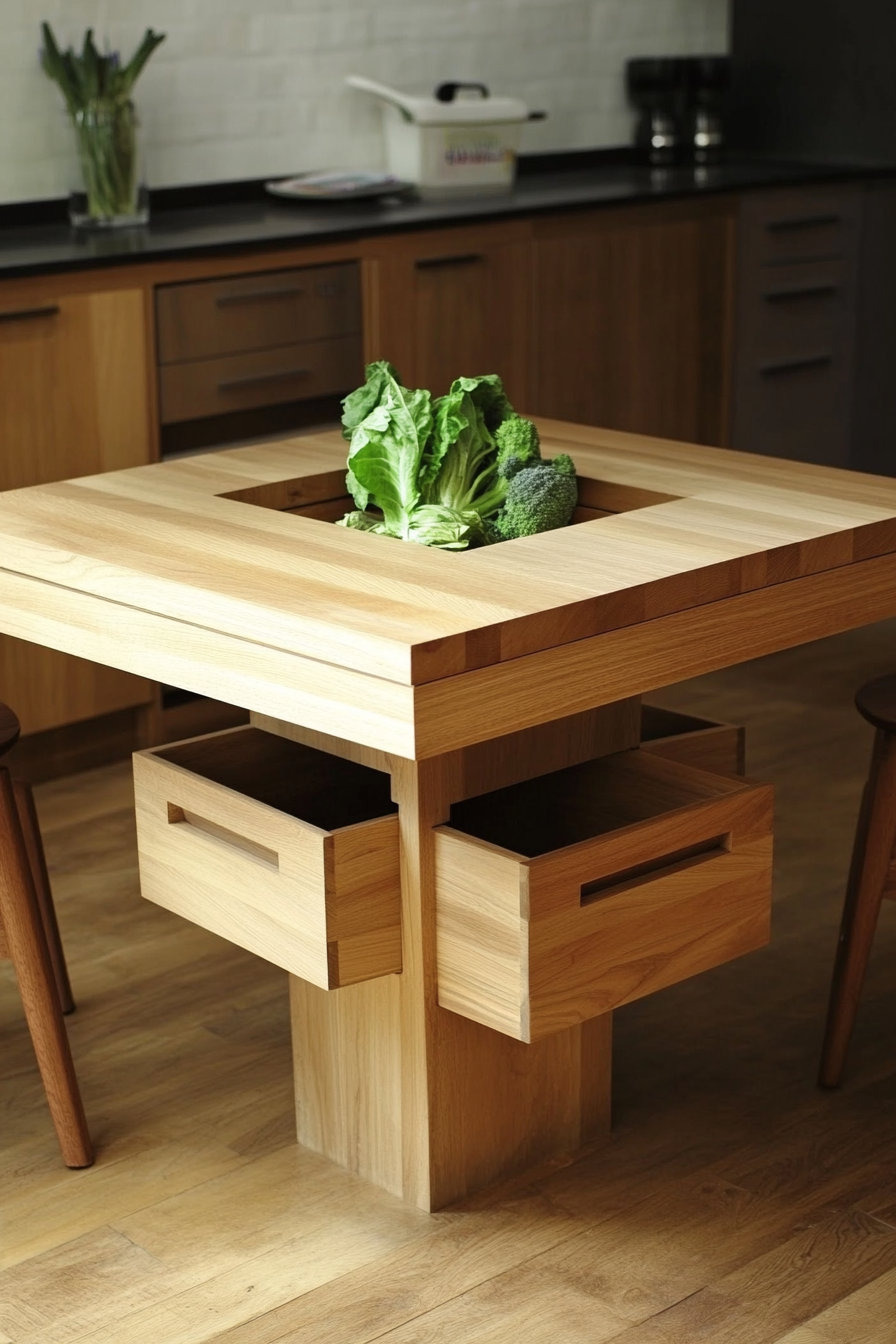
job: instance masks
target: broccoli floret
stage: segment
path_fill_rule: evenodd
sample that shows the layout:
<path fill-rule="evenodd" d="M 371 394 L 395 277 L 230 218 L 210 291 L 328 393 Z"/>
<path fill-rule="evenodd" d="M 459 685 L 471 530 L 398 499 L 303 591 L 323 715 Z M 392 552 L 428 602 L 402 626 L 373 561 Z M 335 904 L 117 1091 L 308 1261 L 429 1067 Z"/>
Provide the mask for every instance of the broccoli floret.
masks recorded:
<path fill-rule="evenodd" d="M 572 475 L 566 467 L 566 462 L 572 463 L 567 457 L 558 470 L 557 462 L 539 462 L 516 473 L 509 481 L 506 500 L 503 508 L 494 521 L 495 528 L 504 540 L 533 535 L 567 525 L 571 520 L 577 501 L 577 485 L 573 468 Z"/>
<path fill-rule="evenodd" d="M 560 454 L 556 457 L 548 461 L 555 471 L 574 478 L 576 477 L 576 469 L 572 459 L 568 454 Z"/>
<path fill-rule="evenodd" d="M 504 420 L 495 431 L 494 437 L 497 448 L 497 468 L 499 476 L 508 480 L 519 471 L 534 464 L 540 460 L 540 442 L 537 428 L 531 420 L 514 413 Z"/>

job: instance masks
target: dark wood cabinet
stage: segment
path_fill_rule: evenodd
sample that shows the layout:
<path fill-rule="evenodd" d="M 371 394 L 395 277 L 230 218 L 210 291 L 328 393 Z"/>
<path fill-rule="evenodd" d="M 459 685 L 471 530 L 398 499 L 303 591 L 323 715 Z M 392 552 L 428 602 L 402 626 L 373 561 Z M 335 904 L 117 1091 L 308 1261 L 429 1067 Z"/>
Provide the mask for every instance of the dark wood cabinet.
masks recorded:
<path fill-rule="evenodd" d="M 549 416 L 657 436 L 722 446 L 727 440 L 731 274 L 734 245 L 734 202 L 719 197 L 713 200 L 599 209 L 535 221 L 533 231 L 533 410 Z"/>
<path fill-rule="evenodd" d="M 742 450 L 822 464 L 845 466 L 849 464 L 853 401 L 857 279 L 864 193 L 861 186 L 801 188 L 750 194 L 741 199 L 738 220 L 738 257 L 736 281 L 731 446 Z"/>

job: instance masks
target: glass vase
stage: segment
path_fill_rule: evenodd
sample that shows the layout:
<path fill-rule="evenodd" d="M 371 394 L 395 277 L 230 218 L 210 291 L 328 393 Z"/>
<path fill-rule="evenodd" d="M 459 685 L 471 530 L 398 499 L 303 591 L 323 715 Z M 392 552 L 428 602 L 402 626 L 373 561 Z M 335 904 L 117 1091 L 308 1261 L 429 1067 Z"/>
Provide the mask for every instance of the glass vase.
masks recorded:
<path fill-rule="evenodd" d="M 85 228 L 113 228 L 145 224 L 149 217 L 148 191 L 143 180 L 138 120 L 133 102 L 93 101 L 73 114 L 72 119 L 76 140 L 81 181 L 69 198 L 69 219 L 74 226 Z"/>

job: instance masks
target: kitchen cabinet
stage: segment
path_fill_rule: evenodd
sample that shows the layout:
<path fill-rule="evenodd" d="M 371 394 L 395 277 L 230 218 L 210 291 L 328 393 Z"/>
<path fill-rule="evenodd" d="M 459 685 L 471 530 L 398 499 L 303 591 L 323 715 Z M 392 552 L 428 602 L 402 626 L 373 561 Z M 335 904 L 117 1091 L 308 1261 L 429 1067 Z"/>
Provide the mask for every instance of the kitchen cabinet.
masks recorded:
<path fill-rule="evenodd" d="M 89 291 L 76 279 L 71 289 L 48 280 L 5 284 L 0 292 L 0 489 L 7 490 L 142 464 L 154 457 L 146 351 L 147 327 L 143 288 Z M 152 697 L 149 681 L 6 636 L 0 637 L 0 698 L 13 706 L 27 734 L 147 702 Z"/>
<path fill-rule="evenodd" d="M 376 246 L 369 265 L 369 357 L 387 358 L 398 368 L 406 385 L 429 388 L 436 395 L 444 393 L 456 376 L 495 372 L 501 375 L 512 403 L 519 409 L 529 409 L 528 364 L 532 332 L 529 279 L 530 226 L 525 220 L 508 224 L 485 224 L 472 227 L 407 234 Z"/>
<path fill-rule="evenodd" d="M 362 380 L 361 318 L 358 264 L 345 263 L 161 286 L 155 294 L 159 369 L 160 420 L 168 424 L 347 392 Z"/>
<path fill-rule="evenodd" d="M 852 186 L 762 192 L 743 197 L 739 207 L 731 444 L 741 450 L 841 467 L 849 464 L 853 399 L 858 270 L 863 190 Z"/>
<path fill-rule="evenodd" d="M 734 203 L 724 198 L 588 211 L 535 221 L 533 228 L 533 382 L 531 408 L 540 414 L 617 429 L 719 446 L 727 442 L 731 278 L 734 250 Z"/>

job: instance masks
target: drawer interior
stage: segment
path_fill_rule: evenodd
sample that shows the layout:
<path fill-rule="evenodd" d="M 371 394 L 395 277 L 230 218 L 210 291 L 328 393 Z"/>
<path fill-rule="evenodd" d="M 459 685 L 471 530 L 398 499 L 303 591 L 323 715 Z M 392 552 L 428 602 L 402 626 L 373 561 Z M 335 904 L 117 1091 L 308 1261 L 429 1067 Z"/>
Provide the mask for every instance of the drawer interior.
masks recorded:
<path fill-rule="evenodd" d="M 226 733 L 190 740 L 153 751 L 155 756 L 328 832 L 398 812 L 390 795 L 390 775 L 250 726 Z"/>
<path fill-rule="evenodd" d="M 601 758 L 456 804 L 451 810 L 450 825 L 455 829 L 526 858 L 532 858 L 714 798 L 743 789 L 742 781 L 714 775 L 635 750 Z"/>

